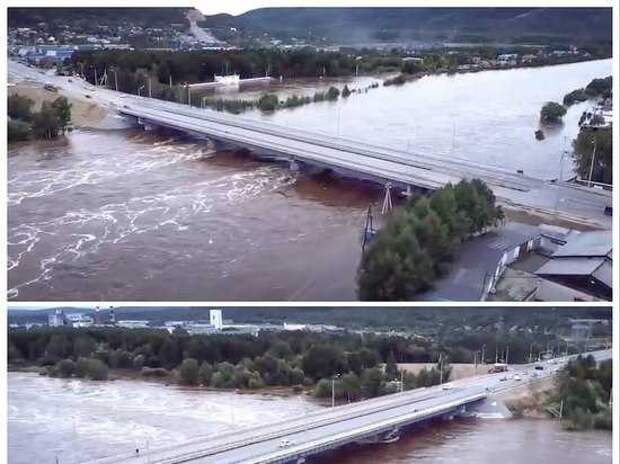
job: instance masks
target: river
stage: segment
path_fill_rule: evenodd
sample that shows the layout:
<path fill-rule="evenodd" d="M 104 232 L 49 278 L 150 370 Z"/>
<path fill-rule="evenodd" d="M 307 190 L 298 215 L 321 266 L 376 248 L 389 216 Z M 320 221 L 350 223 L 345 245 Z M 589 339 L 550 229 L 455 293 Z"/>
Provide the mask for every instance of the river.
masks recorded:
<path fill-rule="evenodd" d="M 36 374 L 11 372 L 8 376 L 8 432 L 9 464 L 52 463 L 56 457 L 60 464 L 72 464 L 88 458 L 104 457 L 133 450 L 137 447 L 144 449 L 161 444 L 181 443 L 194 438 L 226 432 L 242 426 L 252 426 L 309 413 L 324 407 L 303 395 L 284 396 L 275 394 L 218 392 L 126 380 L 99 382 L 47 378 Z M 337 463 L 406 462 L 435 463 L 474 462 L 483 464 L 501 461 L 506 464 L 529 463 L 594 464 L 611 463 L 611 433 L 597 431 L 575 433 L 562 430 L 557 422 L 541 420 L 457 420 L 405 435 L 398 442 L 388 445 L 373 445 L 339 452 L 316 461 L 322 464 Z"/>
<path fill-rule="evenodd" d="M 234 154 L 215 153 L 207 142 L 131 130 L 77 130 L 64 140 L 15 144 L 9 147 L 8 174 L 9 211 L 8 244 L 9 298 L 23 300 L 355 300 L 355 274 L 360 254 L 360 238 L 368 205 L 382 201 L 378 186 L 288 170 L 287 166 L 265 163 Z M 426 77 L 399 87 L 379 87 L 334 103 L 323 102 L 265 115 L 253 110 L 243 116 L 264 119 L 280 124 L 363 139 L 413 151 L 466 158 L 547 178 L 559 176 L 561 155 L 577 132 L 577 121 L 586 104 L 579 104 L 569 109 L 564 125 L 551 132 L 542 143 L 534 139 L 540 108 L 546 100 L 560 100 L 566 92 L 585 85 L 593 78 L 611 74 L 610 59 L 559 66 Z M 288 93 L 307 93 L 324 82 L 295 81 L 273 89 Z M 374 79 L 366 77 L 348 81 L 351 87 L 366 86 Z M 564 178 L 570 175 L 570 164 L 564 160 Z M 259 91 L 252 89 L 246 95 L 256 95 Z"/>

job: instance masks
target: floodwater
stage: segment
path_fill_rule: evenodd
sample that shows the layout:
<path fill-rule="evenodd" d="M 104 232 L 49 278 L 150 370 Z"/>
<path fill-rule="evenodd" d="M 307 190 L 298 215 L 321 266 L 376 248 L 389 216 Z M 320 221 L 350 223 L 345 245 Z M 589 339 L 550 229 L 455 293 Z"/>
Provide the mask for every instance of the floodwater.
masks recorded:
<path fill-rule="evenodd" d="M 64 140 L 11 145 L 9 149 L 8 172 L 9 212 L 8 244 L 9 298 L 21 300 L 268 300 L 355 300 L 355 274 L 361 250 L 360 238 L 368 205 L 382 201 L 378 186 L 321 175 L 290 171 L 286 165 L 262 162 L 232 153 L 215 153 L 208 142 L 132 130 L 76 131 Z M 544 178 L 558 177 L 562 151 L 568 147 L 577 130 L 576 123 L 586 104 L 575 105 L 565 117 L 565 124 L 541 142 L 534 140 L 540 106 L 547 100 L 561 100 L 562 94 L 612 72 L 610 59 L 562 66 L 425 77 L 400 87 L 380 87 L 335 103 L 323 102 L 265 115 L 252 110 L 243 116 L 270 120 L 276 123 L 362 139 L 419 152 L 461 157 L 524 171 Z M 309 93 L 313 86 L 307 81 L 274 85 L 273 91 Z M 350 82 L 351 87 L 367 86 L 374 79 L 366 77 Z M 564 161 L 564 178 L 571 172 Z M 253 88 L 248 95 L 261 93 Z"/>
<path fill-rule="evenodd" d="M 370 446 L 337 452 L 320 461 L 321 464 L 337 463 L 342 464 L 370 464 L 378 462 L 394 464 L 408 463 L 425 464 L 459 464 L 463 463 L 492 464 L 500 463 L 505 464 L 612 464 L 612 433 L 603 431 L 571 432 L 562 429 L 558 422 L 550 420 L 504 420 L 490 419 L 488 420 L 458 420 L 448 423 L 444 423 L 404 435 L 396 443 Z"/>
<path fill-rule="evenodd" d="M 153 383 L 120 380 L 101 382 L 49 378 L 29 373 L 8 373 L 8 432 L 9 464 L 51 463 L 70 464 L 90 459 L 155 447 L 162 444 L 170 445 L 230 431 L 243 426 L 253 426 L 310 413 L 324 407 L 303 395 L 286 396 L 257 393 L 212 392 Z M 322 464 L 339 462 L 343 464 L 380 462 L 393 463 L 417 462 L 424 463 L 516 463 L 611 464 L 611 432 L 569 432 L 562 430 L 557 422 L 537 420 L 466 420 L 439 424 L 404 435 L 398 442 L 388 445 L 369 445 L 339 452 L 314 460 Z"/>

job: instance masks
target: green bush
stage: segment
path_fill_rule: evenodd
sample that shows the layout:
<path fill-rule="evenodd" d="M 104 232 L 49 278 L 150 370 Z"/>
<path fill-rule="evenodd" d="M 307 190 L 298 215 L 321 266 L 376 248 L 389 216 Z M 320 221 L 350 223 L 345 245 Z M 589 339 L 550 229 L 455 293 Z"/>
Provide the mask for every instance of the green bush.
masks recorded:
<path fill-rule="evenodd" d="M 180 380 L 182 384 L 189 385 L 197 385 L 199 378 L 199 372 L 200 368 L 198 363 L 195 359 L 191 358 L 187 358 L 183 360 L 179 369 Z"/>
<path fill-rule="evenodd" d="M 278 107 L 279 103 L 277 95 L 271 94 L 265 94 L 260 97 L 258 101 L 257 105 L 260 110 L 264 112 L 274 111 Z"/>
<path fill-rule="evenodd" d="M 75 372 L 77 377 L 84 378 L 88 378 L 92 380 L 107 380 L 109 371 L 108 366 L 99 359 L 91 358 L 79 358 L 76 364 Z"/>
<path fill-rule="evenodd" d="M 56 376 L 63 378 L 68 378 L 73 376 L 76 372 L 76 365 L 74 361 L 70 359 L 65 359 L 58 362 L 55 367 L 54 372 Z"/>
<path fill-rule="evenodd" d="M 8 119 L 7 134 L 8 142 L 24 141 L 29 139 L 32 132 L 32 129 L 30 124 L 24 121 L 13 119 Z"/>
<path fill-rule="evenodd" d="M 566 113 L 566 108 L 562 105 L 555 102 L 547 102 L 542 108 L 540 112 L 540 121 L 544 123 L 555 123 L 560 122 L 562 118 Z"/>

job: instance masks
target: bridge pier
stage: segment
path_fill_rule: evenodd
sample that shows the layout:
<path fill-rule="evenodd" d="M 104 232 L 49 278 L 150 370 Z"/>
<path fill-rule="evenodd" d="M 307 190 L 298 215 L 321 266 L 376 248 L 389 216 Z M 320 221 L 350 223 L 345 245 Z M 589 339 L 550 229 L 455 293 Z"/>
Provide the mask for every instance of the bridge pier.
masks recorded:
<path fill-rule="evenodd" d="M 300 164 L 295 158 L 289 160 L 289 169 L 294 172 L 296 172 L 300 170 L 301 168 Z"/>

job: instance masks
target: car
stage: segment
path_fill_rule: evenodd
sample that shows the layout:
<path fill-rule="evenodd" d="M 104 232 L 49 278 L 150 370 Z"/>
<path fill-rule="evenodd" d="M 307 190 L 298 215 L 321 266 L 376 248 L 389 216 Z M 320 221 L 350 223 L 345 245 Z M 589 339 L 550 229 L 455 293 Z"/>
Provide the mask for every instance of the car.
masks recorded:
<path fill-rule="evenodd" d="M 450 385 L 446 385 L 448 384 L 442 386 L 442 390 L 452 390 L 454 387 Z"/>
<path fill-rule="evenodd" d="M 92 97 L 91 95 L 87 94 L 85 94 L 85 97 L 89 99 L 93 98 Z"/>
<path fill-rule="evenodd" d="M 521 376 L 519 374 L 515 374 L 513 377 L 513 379 L 517 381 L 521 381 Z"/>
<path fill-rule="evenodd" d="M 613 214 L 613 210 L 612 206 L 606 206 L 604 209 L 604 214 L 608 216 L 612 216 Z"/>
<path fill-rule="evenodd" d="M 506 381 L 508 380 L 507 376 L 504 376 L 499 379 L 501 382 Z"/>
<path fill-rule="evenodd" d="M 288 447 L 293 445 L 293 442 L 287 439 L 282 439 L 280 442 L 279 447 L 282 448 Z"/>
<path fill-rule="evenodd" d="M 538 364 L 534 366 L 534 369 L 537 370 L 544 370 L 544 366 L 543 366 L 539 364 Z"/>

